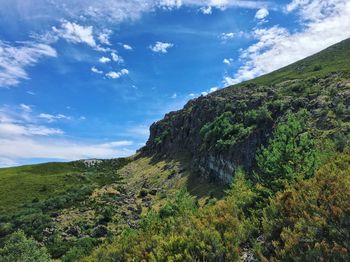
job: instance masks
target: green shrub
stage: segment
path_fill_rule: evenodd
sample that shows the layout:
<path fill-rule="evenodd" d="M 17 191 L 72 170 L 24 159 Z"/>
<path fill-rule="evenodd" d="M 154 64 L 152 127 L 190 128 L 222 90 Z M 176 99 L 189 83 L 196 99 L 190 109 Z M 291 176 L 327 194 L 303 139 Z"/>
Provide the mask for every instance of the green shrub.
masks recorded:
<path fill-rule="evenodd" d="M 315 146 L 312 135 L 307 130 L 307 113 L 301 110 L 298 114 L 288 113 L 285 118 L 277 126 L 272 138 L 266 147 L 263 146 L 257 154 L 256 159 L 258 169 L 257 174 L 258 181 L 271 192 L 276 192 L 284 188 L 289 183 L 298 179 L 311 177 L 313 174 L 317 165 L 317 156 Z"/>
<path fill-rule="evenodd" d="M 270 204 L 264 211 L 263 222 L 262 220 L 264 235 L 267 239 L 264 250 L 268 259 L 280 261 L 349 261 L 350 257 L 350 244 L 349 240 L 350 230 L 349 224 L 350 220 L 350 152 L 349 151 L 339 155 L 320 168 L 314 177 L 308 180 L 301 181 L 289 187 L 284 191 L 277 194 L 275 198 L 271 199 Z"/>
<path fill-rule="evenodd" d="M 47 262 L 51 260 L 45 248 L 44 247 L 40 247 L 38 243 L 32 239 L 27 238 L 23 231 L 19 230 L 11 235 L 5 243 L 4 247 L 0 249 L 0 261 L 5 262 Z"/>
<path fill-rule="evenodd" d="M 251 110 L 247 112 L 244 114 L 244 118 L 246 125 L 250 125 L 248 126 L 254 125 L 258 126 L 263 125 L 269 123 L 271 123 L 272 119 L 272 115 L 270 111 L 268 110 L 267 106 L 263 106 L 255 110 Z"/>
<path fill-rule="evenodd" d="M 250 135 L 253 129 L 252 127 L 246 127 L 241 123 L 236 123 L 232 112 L 225 112 L 214 120 L 213 122 L 205 125 L 201 128 L 200 133 L 204 141 L 204 144 L 207 148 L 214 147 L 218 149 L 224 149 L 237 143 L 241 141 Z"/>

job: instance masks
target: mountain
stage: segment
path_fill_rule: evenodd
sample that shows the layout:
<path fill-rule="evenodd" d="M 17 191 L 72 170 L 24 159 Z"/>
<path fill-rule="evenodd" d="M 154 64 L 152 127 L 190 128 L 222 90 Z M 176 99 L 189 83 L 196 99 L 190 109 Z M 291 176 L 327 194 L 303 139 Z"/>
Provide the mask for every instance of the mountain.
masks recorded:
<path fill-rule="evenodd" d="M 55 163 L 0 169 L 0 261 L 48 261 L 52 258 L 67 261 L 283 261 L 303 260 L 308 261 L 348 261 L 350 257 L 349 235 L 350 207 L 350 38 L 312 56 L 269 74 L 189 101 L 182 110 L 171 112 L 150 127 L 150 136 L 145 146 L 133 157 L 107 160 L 82 160 L 69 163 Z"/>

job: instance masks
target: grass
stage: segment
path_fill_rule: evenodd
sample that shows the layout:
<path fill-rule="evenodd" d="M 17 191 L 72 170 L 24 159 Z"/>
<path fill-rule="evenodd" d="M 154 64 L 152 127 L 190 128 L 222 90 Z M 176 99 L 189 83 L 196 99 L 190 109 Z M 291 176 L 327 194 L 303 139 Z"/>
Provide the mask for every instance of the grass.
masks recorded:
<path fill-rule="evenodd" d="M 72 185 L 78 182 L 79 178 L 73 174 L 80 174 L 81 170 L 72 163 L 46 163 L 44 164 L 23 166 L 11 168 L 4 168 L 0 169 L 0 213 L 7 214 L 16 211 L 24 203 L 32 200 L 36 198 L 42 200 L 59 194 Z"/>
<path fill-rule="evenodd" d="M 137 157 L 131 162 L 120 170 L 119 175 L 124 179 L 126 188 L 127 188 L 136 192 L 141 189 L 143 181 L 147 181 L 150 188 L 161 188 L 165 190 L 167 197 L 174 195 L 181 189 L 184 188 L 193 196 L 203 203 L 204 203 L 207 198 L 212 197 L 221 198 L 223 197 L 226 186 L 220 184 L 212 183 L 209 179 L 198 176 L 198 174 L 191 172 L 189 158 L 184 155 L 183 156 L 171 159 L 166 159 L 156 160 L 151 157 Z M 156 205 L 161 205 L 163 201 L 159 198 L 154 201 L 158 204 Z"/>
<path fill-rule="evenodd" d="M 59 195 L 63 193 L 70 188 L 93 183 L 97 186 L 101 186 L 112 183 L 117 179 L 115 171 L 128 163 L 127 159 L 121 158 L 119 159 L 107 160 L 95 167 L 91 167 L 87 168 L 82 162 L 75 162 L 61 163 L 55 162 L 49 163 L 8 168 L 4 168 L 0 169 L 0 212 L 3 214 L 9 214 L 18 210 L 22 204 L 35 200 L 45 200 L 51 197 Z"/>

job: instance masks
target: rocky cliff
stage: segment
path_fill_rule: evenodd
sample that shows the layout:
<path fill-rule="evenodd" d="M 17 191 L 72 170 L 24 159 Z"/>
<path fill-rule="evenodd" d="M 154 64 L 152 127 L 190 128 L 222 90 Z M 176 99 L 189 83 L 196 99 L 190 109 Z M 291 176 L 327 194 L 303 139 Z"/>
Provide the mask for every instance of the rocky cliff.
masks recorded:
<path fill-rule="evenodd" d="M 320 132 L 328 136 L 340 136 L 349 133 L 350 129 L 347 125 L 343 125 L 338 121 L 334 121 L 336 115 L 338 119 L 349 121 L 350 113 L 349 107 L 350 103 L 350 40 L 346 40 L 315 55 L 272 73 L 248 82 L 226 88 L 210 94 L 189 101 L 182 110 L 169 113 L 161 120 L 151 125 L 149 141 L 141 151 L 146 154 L 167 157 L 185 153 L 190 155 L 193 171 L 205 176 L 227 183 L 231 182 L 235 170 L 240 166 L 249 171 L 253 167 L 256 153 L 259 148 L 266 143 L 273 133 L 275 125 L 284 114 L 289 111 L 295 112 L 304 109 L 310 114 L 310 126 L 316 132 Z M 321 67 L 318 61 L 323 61 Z"/>

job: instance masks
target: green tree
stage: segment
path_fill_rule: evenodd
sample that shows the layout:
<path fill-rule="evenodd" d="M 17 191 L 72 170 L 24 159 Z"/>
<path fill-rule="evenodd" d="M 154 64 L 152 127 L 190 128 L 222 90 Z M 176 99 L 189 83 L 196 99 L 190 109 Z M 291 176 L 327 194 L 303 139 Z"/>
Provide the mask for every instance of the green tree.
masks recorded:
<path fill-rule="evenodd" d="M 40 246 L 35 240 L 27 238 L 23 231 L 19 230 L 11 235 L 5 243 L 4 247 L 0 251 L 0 261 L 5 262 L 45 262 L 52 261 L 49 256 L 45 248 Z"/>
<path fill-rule="evenodd" d="M 276 192 L 284 188 L 287 184 L 300 178 L 307 178 L 312 176 L 317 165 L 317 155 L 314 141 L 311 134 L 307 130 L 307 112 L 303 110 L 295 114 L 291 113 L 288 113 L 283 121 L 278 124 L 272 138 L 267 146 L 261 148 L 256 157 L 258 172 L 257 179 L 264 187 L 273 192 Z"/>

